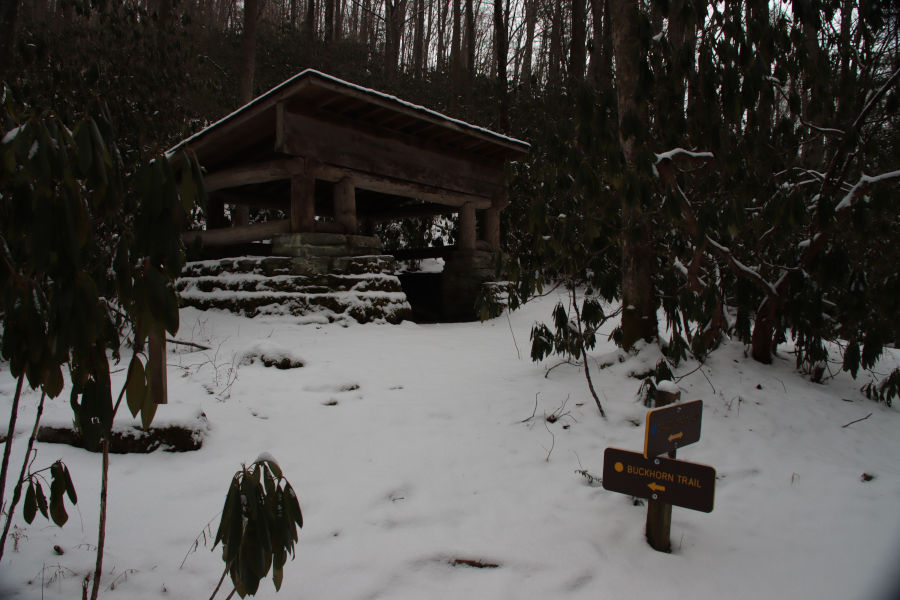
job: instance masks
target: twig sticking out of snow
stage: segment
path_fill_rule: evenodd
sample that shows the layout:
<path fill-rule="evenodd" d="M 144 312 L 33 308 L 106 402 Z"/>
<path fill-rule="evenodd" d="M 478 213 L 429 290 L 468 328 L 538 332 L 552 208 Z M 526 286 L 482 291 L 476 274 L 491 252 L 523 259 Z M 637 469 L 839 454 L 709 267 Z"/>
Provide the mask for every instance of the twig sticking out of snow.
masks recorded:
<path fill-rule="evenodd" d="M 868 414 L 864 417 L 850 422 L 843 425 L 842 424 L 842 428 L 845 428 L 853 424 L 867 419 L 872 416 L 873 413 L 869 412 L 871 413 Z"/>

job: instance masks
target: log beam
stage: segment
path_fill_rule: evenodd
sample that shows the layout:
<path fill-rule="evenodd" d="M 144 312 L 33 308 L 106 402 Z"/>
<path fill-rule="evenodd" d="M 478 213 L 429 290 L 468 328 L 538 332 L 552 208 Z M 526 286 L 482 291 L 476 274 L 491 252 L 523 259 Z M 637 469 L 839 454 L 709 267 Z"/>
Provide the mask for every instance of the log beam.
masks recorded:
<path fill-rule="evenodd" d="M 260 163 L 239 166 L 212 172 L 204 176 L 204 185 L 207 193 L 239 186 L 288 179 L 292 173 L 302 170 L 304 164 L 302 159 L 279 159 Z"/>
<path fill-rule="evenodd" d="M 224 245 L 248 243 L 256 241 L 269 239 L 278 234 L 291 232 L 291 223 L 289 219 L 284 219 L 250 225 L 201 231 L 186 231 L 181 234 L 182 241 L 187 245 L 192 244 L 195 239 L 199 238 L 203 246 L 220 246 Z"/>
<path fill-rule="evenodd" d="M 458 207 L 470 202 L 480 209 L 485 209 L 492 205 L 491 197 L 466 194 L 445 190 L 434 186 L 361 172 L 354 169 L 319 163 L 314 164 L 309 160 L 308 167 L 308 172 L 317 178 L 324 181 L 337 182 L 344 178 L 349 178 L 357 189 L 364 189 L 381 193 L 417 199 L 447 206 Z"/>

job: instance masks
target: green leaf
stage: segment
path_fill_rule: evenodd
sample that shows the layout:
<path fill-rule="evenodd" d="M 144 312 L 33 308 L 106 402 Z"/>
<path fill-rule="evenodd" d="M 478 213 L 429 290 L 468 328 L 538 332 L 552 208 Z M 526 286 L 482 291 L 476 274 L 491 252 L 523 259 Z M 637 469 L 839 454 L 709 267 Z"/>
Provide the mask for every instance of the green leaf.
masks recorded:
<path fill-rule="evenodd" d="M 36 496 L 37 506 L 42 515 L 46 518 L 49 518 L 48 513 L 47 500 L 40 482 L 36 482 L 35 485 Z"/>
<path fill-rule="evenodd" d="M 53 365 L 49 370 L 42 386 L 44 392 L 51 398 L 57 397 L 61 392 L 64 386 L 64 382 L 61 367 L 58 365 Z"/>
<path fill-rule="evenodd" d="M 158 404 L 152 400 L 150 394 L 147 394 L 141 410 L 141 416 L 142 426 L 144 430 L 149 430 L 158 407 Z"/>
<path fill-rule="evenodd" d="M 60 462 L 64 474 L 66 490 L 66 494 L 73 505 L 77 504 L 77 496 L 74 485 L 69 472 L 67 468 L 64 464 Z"/>
<path fill-rule="evenodd" d="M 51 466 L 51 477 L 50 514 L 54 523 L 58 526 L 63 526 L 69 518 L 64 508 L 64 496 L 66 492 L 66 478 L 63 472 L 62 464 L 58 461 Z"/>
<path fill-rule="evenodd" d="M 303 517 L 297 497 L 291 485 L 286 483 L 285 488 L 285 506 L 290 509 L 288 513 L 292 521 L 296 523 L 298 527 L 302 528 L 303 524 Z"/>
<path fill-rule="evenodd" d="M 36 516 L 37 510 L 37 503 L 34 482 L 30 481 L 25 495 L 23 507 L 23 515 L 26 523 L 31 524 Z"/>
<path fill-rule="evenodd" d="M 133 357 L 129 366 L 126 388 L 126 397 L 129 410 L 134 418 L 141 411 L 147 397 L 147 384 L 144 366 L 136 353 Z"/>
<path fill-rule="evenodd" d="M 221 520 L 214 540 L 213 549 L 221 541 L 227 545 L 230 540 L 230 532 L 231 520 L 235 511 L 240 517 L 240 503 L 239 478 L 234 476 L 226 494 L 226 499 L 223 507 Z"/>
<path fill-rule="evenodd" d="M 856 378 L 860 364 L 861 356 L 859 344 L 854 341 L 849 343 L 845 352 L 842 369 L 845 371 L 849 371 L 852 377 Z"/>

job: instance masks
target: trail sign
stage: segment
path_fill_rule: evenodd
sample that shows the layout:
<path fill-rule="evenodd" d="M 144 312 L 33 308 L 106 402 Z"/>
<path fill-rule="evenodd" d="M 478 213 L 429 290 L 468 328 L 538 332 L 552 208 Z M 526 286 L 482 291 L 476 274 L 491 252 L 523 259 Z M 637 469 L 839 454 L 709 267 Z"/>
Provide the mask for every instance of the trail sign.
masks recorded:
<path fill-rule="evenodd" d="M 613 448 L 606 448 L 604 458 L 602 486 L 608 490 L 643 498 L 649 498 L 665 503 L 708 513 L 713 510 L 716 470 L 710 466 L 658 457 L 646 459 L 642 454 Z"/>
<path fill-rule="evenodd" d="M 649 458 L 673 451 L 681 447 L 697 442 L 700 438 L 702 411 L 702 399 L 685 403 L 670 405 L 649 411 L 646 418 L 644 457 Z"/>

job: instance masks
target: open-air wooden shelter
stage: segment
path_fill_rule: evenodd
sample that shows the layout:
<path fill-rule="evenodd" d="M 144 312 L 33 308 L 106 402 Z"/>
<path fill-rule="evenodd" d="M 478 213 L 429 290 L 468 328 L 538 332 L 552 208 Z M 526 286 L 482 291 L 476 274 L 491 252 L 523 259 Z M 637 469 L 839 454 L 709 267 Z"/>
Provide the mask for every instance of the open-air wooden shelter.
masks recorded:
<path fill-rule="evenodd" d="M 373 234 L 375 223 L 407 217 L 458 213 L 456 246 L 441 253 L 456 252 L 463 264 L 472 264 L 473 254 L 500 251 L 499 213 L 508 203 L 505 163 L 527 154 L 529 144 L 446 116 L 386 94 L 352 84 L 314 70 L 305 70 L 172 148 L 171 153 L 186 147 L 195 153 L 205 172 L 205 184 L 209 197 L 206 230 L 186 232 L 185 241 L 192 244 L 198 237 L 206 249 L 219 248 L 219 255 L 248 244 L 266 242 L 272 255 L 318 234 L 341 235 L 352 239 Z M 285 218 L 250 224 L 244 206 L 282 210 Z M 292 243 L 275 243 L 286 235 L 298 237 Z"/>

